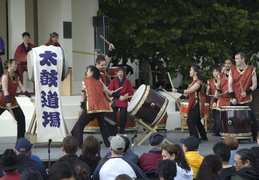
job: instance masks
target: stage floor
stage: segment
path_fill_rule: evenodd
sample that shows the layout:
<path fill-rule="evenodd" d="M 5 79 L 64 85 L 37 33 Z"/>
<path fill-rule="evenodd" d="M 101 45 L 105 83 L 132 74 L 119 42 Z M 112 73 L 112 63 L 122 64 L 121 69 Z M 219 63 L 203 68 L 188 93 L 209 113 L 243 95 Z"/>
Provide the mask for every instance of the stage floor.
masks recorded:
<path fill-rule="evenodd" d="M 214 144 L 221 141 L 221 138 L 212 136 L 212 132 L 207 134 L 209 141 L 205 141 L 201 143 L 199 147 L 199 151 L 201 152 L 201 155 L 205 156 L 213 153 L 213 152 L 212 148 Z M 180 139 L 183 138 L 188 137 L 189 135 L 188 131 L 174 130 L 176 131 L 168 131 L 167 134 L 167 139 L 173 143 L 176 144 L 180 144 Z M 47 161 L 48 159 L 48 151 L 47 144 L 43 145 L 44 144 L 37 144 L 33 146 L 32 150 L 32 154 L 39 156 L 42 160 L 43 161 Z M 0 154 L 2 154 L 6 148 L 14 148 L 16 140 L 16 137 L 0 137 Z M 61 151 L 60 144 L 51 144 L 50 149 L 50 158 L 53 162 L 54 161 L 58 159 L 65 154 Z M 143 145 L 134 145 L 133 149 L 136 154 L 140 156 L 142 154 L 149 151 L 150 147 L 148 143 L 148 139 L 141 144 Z M 250 148 L 257 145 L 254 143 L 248 144 L 250 143 L 246 140 L 241 140 L 238 149 L 243 148 Z M 101 135 L 96 133 L 84 133 L 84 138 L 88 136 L 88 135 L 92 135 L 94 136 L 101 141 L 102 141 Z M 106 148 L 102 143 L 101 148 L 101 157 L 104 157 L 108 150 L 108 148 Z M 130 139 L 132 138 L 134 134 L 127 134 Z M 80 150 L 77 155 L 81 154 Z"/>

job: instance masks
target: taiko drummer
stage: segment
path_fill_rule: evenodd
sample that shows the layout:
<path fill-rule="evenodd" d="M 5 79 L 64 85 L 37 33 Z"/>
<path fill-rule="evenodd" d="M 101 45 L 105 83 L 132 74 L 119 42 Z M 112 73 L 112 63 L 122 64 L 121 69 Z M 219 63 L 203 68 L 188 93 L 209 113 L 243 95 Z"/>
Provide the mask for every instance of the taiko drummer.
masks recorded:
<path fill-rule="evenodd" d="M 255 116 L 254 111 L 253 93 L 252 93 L 257 87 L 257 83 L 256 68 L 252 66 L 246 64 L 247 59 L 246 54 L 242 52 L 238 52 L 235 56 L 235 58 L 236 66 L 234 66 L 230 68 L 230 72 L 228 80 L 228 88 L 231 98 L 231 105 L 248 106 L 251 110 L 252 130 L 251 128 L 253 140 L 255 142 L 257 141 L 258 123 Z"/>
<path fill-rule="evenodd" d="M 199 135 L 201 136 L 200 140 L 204 141 L 208 140 L 205 129 L 201 122 L 201 117 L 203 117 L 204 113 L 205 105 L 205 101 L 206 99 L 204 91 L 204 86 L 201 80 L 201 69 L 199 65 L 192 65 L 190 69 L 190 75 L 193 79 L 192 83 L 189 85 L 188 89 L 184 90 L 185 89 L 177 89 L 173 88 L 172 91 L 175 92 L 181 93 L 180 99 L 183 99 L 187 97 L 189 98 L 189 103 L 187 111 L 188 114 L 187 123 L 190 135 L 190 136 L 194 136 L 199 139 Z"/>

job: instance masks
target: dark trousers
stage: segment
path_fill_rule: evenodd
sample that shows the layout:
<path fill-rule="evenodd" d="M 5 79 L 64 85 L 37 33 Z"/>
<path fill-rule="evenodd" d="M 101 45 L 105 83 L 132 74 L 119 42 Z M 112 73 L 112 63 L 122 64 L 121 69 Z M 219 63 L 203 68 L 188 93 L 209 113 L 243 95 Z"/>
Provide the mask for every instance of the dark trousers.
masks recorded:
<path fill-rule="evenodd" d="M 216 109 L 212 109 L 212 116 L 214 124 L 213 129 L 213 133 L 218 134 L 220 133 L 220 111 Z"/>
<path fill-rule="evenodd" d="M 24 137 L 25 131 L 25 117 L 23 112 L 21 108 L 19 107 L 15 107 L 17 108 L 13 108 L 12 110 L 15 117 L 15 119 L 17 122 L 17 139 L 23 137 Z M 0 108 L 0 115 L 7 109 L 4 109 Z"/>
<path fill-rule="evenodd" d="M 127 107 L 119 107 L 113 106 L 113 110 L 115 113 L 116 115 L 118 111 L 119 108 L 120 110 L 120 132 L 118 133 L 123 134 L 124 134 L 125 130 L 126 123 L 127 119 Z M 117 115 L 116 118 L 116 122 L 118 122 L 117 119 Z"/>
<path fill-rule="evenodd" d="M 233 106 L 249 106 L 249 107 L 251 110 L 251 129 L 253 140 L 256 141 L 257 139 L 258 127 L 258 123 L 256 117 L 254 113 L 254 102 L 253 101 L 243 104 L 238 104 Z M 232 104 L 231 104 L 232 106 L 234 105 Z"/>
<path fill-rule="evenodd" d="M 104 116 L 105 112 L 95 113 L 87 114 L 86 110 L 84 108 L 84 110 L 76 123 L 73 128 L 71 132 L 72 135 L 78 139 L 79 147 L 82 147 L 83 141 L 83 133 L 84 127 L 91 121 L 95 119 L 93 118 L 97 118 L 99 125 L 101 133 L 105 146 L 108 147 L 110 146 L 110 143 L 108 139 L 109 135 L 109 130 L 107 126 L 104 122 Z"/>
<path fill-rule="evenodd" d="M 199 135 L 200 133 L 201 138 L 207 139 L 205 138 L 207 138 L 205 129 L 202 123 L 201 122 L 199 107 L 198 103 L 189 113 L 188 115 L 187 122 L 188 127 L 190 136 L 194 136 L 199 139 Z M 197 130 L 198 128 L 198 132 Z M 198 133 L 199 131 L 199 134 Z"/>

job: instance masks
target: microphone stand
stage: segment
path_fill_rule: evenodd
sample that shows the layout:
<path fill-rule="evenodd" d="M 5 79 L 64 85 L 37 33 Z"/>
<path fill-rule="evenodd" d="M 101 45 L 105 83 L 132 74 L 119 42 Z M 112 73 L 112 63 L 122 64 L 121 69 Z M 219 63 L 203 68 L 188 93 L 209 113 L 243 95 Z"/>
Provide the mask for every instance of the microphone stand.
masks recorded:
<path fill-rule="evenodd" d="M 131 142 L 132 140 L 132 151 L 134 154 L 134 143 L 135 139 L 137 136 L 137 134 L 133 134 L 135 135 L 133 136 Z"/>

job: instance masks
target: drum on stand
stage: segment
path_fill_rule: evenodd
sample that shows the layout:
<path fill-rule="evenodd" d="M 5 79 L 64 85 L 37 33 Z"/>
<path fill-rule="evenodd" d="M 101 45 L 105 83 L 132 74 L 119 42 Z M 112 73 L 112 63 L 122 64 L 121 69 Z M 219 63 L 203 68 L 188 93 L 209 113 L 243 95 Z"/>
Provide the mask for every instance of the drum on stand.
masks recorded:
<path fill-rule="evenodd" d="M 250 139 L 252 133 L 251 132 L 251 109 L 247 106 L 222 106 L 220 109 L 220 133 L 222 137 L 224 137 L 228 135 L 236 136 L 237 139 Z"/>
<path fill-rule="evenodd" d="M 134 94 L 129 104 L 127 109 L 129 113 L 133 116 L 137 117 L 138 119 L 142 119 L 142 121 L 150 125 L 157 125 L 165 115 L 167 106 L 168 106 L 168 99 L 160 94 L 160 93 L 156 91 L 151 89 L 150 86 L 149 86 L 142 84 L 137 90 Z"/>

